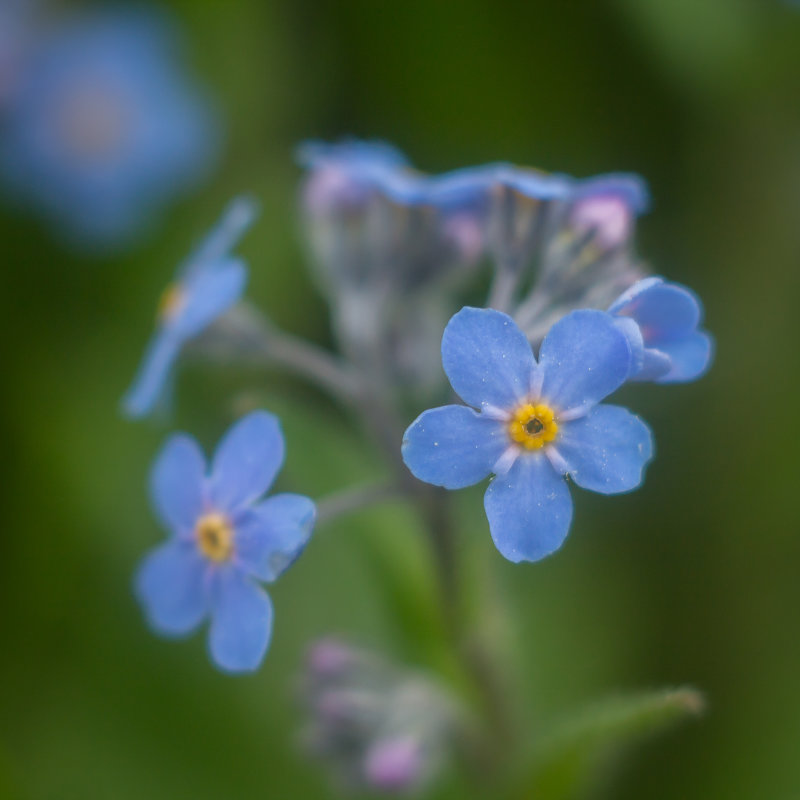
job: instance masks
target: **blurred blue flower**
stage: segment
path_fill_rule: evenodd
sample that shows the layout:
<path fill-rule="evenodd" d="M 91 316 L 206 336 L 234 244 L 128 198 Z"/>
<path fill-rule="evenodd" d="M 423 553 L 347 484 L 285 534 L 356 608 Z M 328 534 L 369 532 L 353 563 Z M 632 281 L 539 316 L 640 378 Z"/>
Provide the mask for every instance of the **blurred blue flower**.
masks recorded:
<path fill-rule="evenodd" d="M 703 314 L 702 304 L 697 296 L 688 288 L 679 284 L 666 282 L 661 277 L 651 277 L 639 281 L 624 293 L 610 306 L 609 311 L 620 319 L 622 329 L 628 337 L 633 354 L 630 380 L 669 383 L 692 381 L 702 376 L 710 366 L 713 354 L 713 339 L 708 333 L 699 329 Z"/>
<path fill-rule="evenodd" d="M 6 104 L 10 102 L 22 80 L 28 56 L 37 34 L 36 17 L 39 3 L 32 0 L 0 0 L 0 116 L 4 112 Z"/>
<path fill-rule="evenodd" d="M 178 637 L 194 631 L 206 617 L 210 617 L 209 646 L 211 658 L 220 669 L 230 672 L 244 672 L 258 669 L 270 642 L 273 612 L 270 600 L 257 581 L 274 582 L 299 556 L 311 536 L 316 513 L 312 500 L 297 494 L 277 494 L 265 500 L 258 500 L 272 484 L 284 461 L 284 439 L 276 416 L 257 410 L 236 423 L 225 435 L 215 453 L 208 474 L 203 454 L 193 437 L 182 434 L 172 435 L 157 458 L 151 474 L 151 493 L 155 511 L 171 537 L 146 557 L 136 576 L 135 591 L 152 628 L 161 635 Z"/>
<path fill-rule="evenodd" d="M 513 562 L 539 560 L 559 548 L 568 533 L 572 515 L 572 502 L 565 476 L 582 488 L 606 494 L 630 491 L 641 483 L 645 466 L 652 456 L 651 431 L 639 418 L 619 406 L 598 403 L 624 383 L 629 371 L 631 354 L 628 342 L 610 314 L 593 310 L 573 311 L 553 326 L 542 343 L 537 364 L 527 338 L 510 317 L 496 310 L 466 308 L 456 314 L 446 328 L 442 343 L 443 366 L 453 388 L 469 407 L 453 405 L 427 410 L 406 430 L 402 451 L 405 462 L 417 479 L 453 490 L 477 483 L 493 472 L 496 476 L 486 491 L 484 503 L 493 539 L 500 553 Z"/>
<path fill-rule="evenodd" d="M 174 281 L 163 294 L 159 309 L 158 326 L 147 349 L 142 363 L 132 385 L 123 399 L 123 409 L 128 416 L 136 418 L 149 414 L 157 405 L 165 390 L 173 365 L 185 343 L 201 334 L 210 324 L 239 300 L 244 290 L 247 278 L 247 269 L 240 260 L 231 256 L 230 252 L 253 222 L 256 212 L 254 203 L 246 197 L 241 197 L 232 201 L 217 225 L 179 270 Z"/>
<path fill-rule="evenodd" d="M 7 108 L 0 144 L 0 173 L 9 195 L 47 215 L 68 239 L 85 247 L 108 248 L 128 243 L 173 196 L 192 186 L 207 172 L 218 151 L 219 125 L 206 97 L 187 77 L 176 51 L 178 42 L 167 19 L 155 11 L 101 11 L 71 20 L 41 37 Z"/>

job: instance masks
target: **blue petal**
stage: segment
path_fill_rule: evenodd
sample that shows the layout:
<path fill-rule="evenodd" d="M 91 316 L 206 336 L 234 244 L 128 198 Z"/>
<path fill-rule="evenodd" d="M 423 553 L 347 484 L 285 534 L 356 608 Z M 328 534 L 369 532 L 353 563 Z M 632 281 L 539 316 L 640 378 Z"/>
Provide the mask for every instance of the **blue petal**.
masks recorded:
<path fill-rule="evenodd" d="M 666 375 L 671 370 L 671 359 L 667 354 L 659 350 L 651 348 L 646 348 L 643 352 L 643 359 L 641 365 L 637 371 L 633 371 L 628 380 L 641 382 L 642 381 L 654 381 Z"/>
<path fill-rule="evenodd" d="M 611 494 L 630 491 L 639 486 L 643 478 L 643 471 L 653 454 L 653 445 L 651 431 L 644 422 L 624 408 L 612 405 L 602 404 L 592 409 L 586 417 L 562 424 L 555 447 L 567 466 L 570 477 L 579 487 L 605 494 Z"/>
<path fill-rule="evenodd" d="M 425 411 L 410 425 L 405 434 L 402 449 L 403 459 L 414 476 L 423 481 L 450 489 L 457 489 L 472 485 L 488 476 L 497 461 L 510 443 L 503 423 L 487 418 L 464 406 L 452 405 Z"/>
<path fill-rule="evenodd" d="M 208 605 L 205 583 L 207 564 L 198 553 L 193 543 L 172 540 L 152 552 L 146 557 L 138 571 L 135 580 L 135 592 L 152 628 L 163 635 L 176 636 L 187 634 L 197 627 L 207 613 Z"/>
<path fill-rule="evenodd" d="M 224 511 L 232 511 L 255 500 L 270 487 L 283 463 L 285 447 L 278 417 L 264 411 L 255 411 L 243 418 L 230 429 L 220 443 L 214 456 L 209 484 L 210 498 L 217 509 Z"/>
<path fill-rule="evenodd" d="M 655 379 L 660 383 L 666 383 L 690 381 L 700 377 L 709 367 L 712 359 L 713 351 L 713 341 L 710 335 L 697 331 L 681 339 L 659 343 L 658 348 L 670 358 L 671 368 L 667 374 Z"/>
<path fill-rule="evenodd" d="M 316 506 L 307 496 L 286 493 L 273 496 L 244 513 L 241 519 L 236 522 L 236 562 L 249 573 L 262 580 L 274 581 L 290 567 L 303 551 L 311 536 L 316 516 Z"/>
<path fill-rule="evenodd" d="M 195 274 L 182 288 L 185 294 L 184 307 L 179 311 L 172 324 L 181 338 L 188 339 L 198 335 L 213 321 L 237 302 L 243 293 L 247 282 L 247 270 L 244 264 L 236 259 L 228 259 Z"/>
<path fill-rule="evenodd" d="M 206 264 L 215 263 L 226 258 L 244 234 L 252 225 L 258 213 L 258 207 L 255 199 L 245 196 L 240 196 L 233 199 L 229 204 L 218 223 L 193 252 L 182 271 L 187 278 L 192 272 Z"/>
<path fill-rule="evenodd" d="M 611 173 L 577 181 L 574 192 L 577 199 L 606 195 L 619 196 L 636 214 L 640 214 L 648 210 L 650 203 L 650 195 L 646 181 L 638 175 L 631 173 Z"/>
<path fill-rule="evenodd" d="M 691 290 L 677 284 L 665 283 L 657 278 L 637 283 L 612 305 L 613 313 L 633 318 L 640 327 L 646 346 L 661 349 L 660 344 L 665 341 L 683 337 L 696 329 L 702 317 L 702 308 L 699 300 Z"/>
<path fill-rule="evenodd" d="M 488 404 L 505 409 L 513 407 L 526 399 L 530 392 L 530 384 L 535 364 L 531 348 L 526 337 L 509 316 L 496 310 L 465 307 L 452 317 L 445 330 L 442 342 L 442 354 L 443 366 L 453 388 L 467 404 L 477 407 Z"/>
<path fill-rule="evenodd" d="M 131 418 L 140 418 L 151 412 L 157 404 L 164 391 L 172 367 L 178 355 L 182 342 L 170 328 L 162 328 L 152 338 L 141 365 L 132 385 L 122 400 L 124 412 Z"/>
<path fill-rule="evenodd" d="M 171 437 L 163 447 L 151 471 L 150 480 L 150 492 L 154 507 L 163 525 L 169 530 L 180 532 L 192 531 L 202 511 L 204 477 L 206 465 L 203 453 L 194 439 L 186 434 L 178 434 Z"/>
<path fill-rule="evenodd" d="M 581 310 L 572 312 L 554 324 L 542 343 L 539 362 L 544 374 L 541 396 L 562 411 L 577 409 L 587 410 L 622 385 L 627 378 L 632 356 L 626 336 L 618 329 L 612 316 L 602 311 Z"/>
<path fill-rule="evenodd" d="M 214 579 L 211 607 L 211 625 L 209 633 L 209 648 L 212 659 L 220 669 L 230 672 L 251 672 L 259 667 L 265 655 L 272 634 L 273 608 L 269 597 L 265 592 L 237 569 L 230 567 L 218 571 Z"/>
<path fill-rule="evenodd" d="M 493 478 L 485 494 L 484 503 L 492 537 L 497 548 L 503 556 L 513 562 L 538 561 L 558 549 L 567 535 L 572 520 L 572 502 L 566 480 L 557 474 L 544 454 L 521 454 L 506 476 Z"/>

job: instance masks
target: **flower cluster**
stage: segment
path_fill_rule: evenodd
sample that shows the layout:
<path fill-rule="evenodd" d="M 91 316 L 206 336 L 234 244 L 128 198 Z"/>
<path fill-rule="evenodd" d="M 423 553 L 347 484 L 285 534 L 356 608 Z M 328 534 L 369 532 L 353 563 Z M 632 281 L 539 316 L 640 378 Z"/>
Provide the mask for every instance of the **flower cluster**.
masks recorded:
<path fill-rule="evenodd" d="M 332 637 L 314 642 L 309 651 L 300 686 L 301 695 L 308 717 L 304 738 L 307 749 L 327 766 L 335 782 L 348 789 L 364 789 L 386 794 L 418 792 L 432 779 L 447 754 L 456 713 L 452 700 L 435 684 L 423 676 L 397 667 L 374 654 L 351 646 Z"/>
<path fill-rule="evenodd" d="M 50 220 L 65 239 L 84 247 L 107 248 L 129 243 L 173 197 L 196 184 L 214 162 L 219 145 L 219 123 L 206 96 L 187 77 L 179 56 L 173 23 L 161 12 L 138 10 L 105 10 L 85 13 L 54 24 L 33 25 L 31 4 L 16 0 L 0 14 L 0 178 L 9 197 L 19 205 L 31 207 Z M 13 41 L 6 41 L 6 15 L 13 24 Z"/>
<path fill-rule="evenodd" d="M 401 153 L 387 144 L 347 141 L 338 144 L 306 143 L 298 151 L 304 169 L 302 208 L 319 285 L 329 302 L 338 352 L 330 352 L 283 332 L 241 301 L 247 267 L 231 253 L 256 216 L 253 201 L 238 197 L 182 267 L 162 302 L 157 329 L 123 406 L 129 417 L 149 415 L 164 398 L 174 363 L 189 342 L 199 354 L 247 355 L 268 368 L 284 367 L 313 382 L 346 407 L 384 455 L 394 482 L 390 489 L 429 509 L 442 495 L 424 490 L 407 475 L 445 489 L 461 489 L 491 478 L 483 500 L 491 534 L 498 551 L 512 562 L 537 561 L 561 547 L 570 528 L 574 508 L 569 484 L 606 495 L 637 489 L 654 452 L 652 431 L 636 414 L 605 400 L 627 382 L 679 383 L 698 379 L 710 366 L 714 343 L 702 326 L 701 302 L 690 289 L 646 274 L 635 250 L 636 222 L 648 206 L 648 190 L 638 176 L 614 173 L 584 180 L 500 163 L 429 176 L 412 168 Z M 271 633 L 271 604 L 256 582 L 275 580 L 303 550 L 315 520 L 315 504 L 305 496 L 281 494 L 260 502 L 283 461 L 283 440 L 276 418 L 258 411 L 238 423 L 221 442 L 208 473 L 197 445 L 185 435 L 170 438 L 153 470 L 154 505 L 173 538 L 146 560 L 137 577 L 137 594 L 154 629 L 169 636 L 188 633 L 209 615 L 211 655 L 225 671 L 249 671 L 261 664 Z M 430 742 L 440 742 L 444 715 L 433 694 L 350 648 L 328 642 L 314 648 L 307 676 L 316 749 L 332 759 L 350 783 L 389 789 L 416 785 L 428 771 Z M 375 489 L 320 503 L 321 518 L 330 518 L 388 494 Z M 493 273 L 485 308 L 458 307 L 487 261 Z M 446 377 L 464 405 L 446 404 L 449 393 L 441 378 L 439 352 Z M 407 427 L 406 409 L 432 406 Z"/>

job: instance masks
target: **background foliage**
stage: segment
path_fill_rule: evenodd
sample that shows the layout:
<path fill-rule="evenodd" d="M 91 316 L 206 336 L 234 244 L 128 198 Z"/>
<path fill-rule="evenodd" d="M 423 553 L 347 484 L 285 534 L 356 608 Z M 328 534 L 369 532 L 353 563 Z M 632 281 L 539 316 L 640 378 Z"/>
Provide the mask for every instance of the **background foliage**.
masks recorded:
<path fill-rule="evenodd" d="M 708 690 L 707 717 L 648 747 L 617 778 L 614 798 L 790 797 L 800 794 L 800 688 L 798 487 L 798 291 L 800 287 L 800 11 L 770 0 L 611 0 L 577 3 L 464 1 L 455 4 L 231 0 L 227 3 L 170 2 L 184 22 L 195 67 L 220 97 L 230 122 L 227 155 L 210 186 L 169 212 L 160 228 L 128 256 L 90 262 L 64 252 L 34 220 L 1 216 L 4 266 L 0 278 L 4 348 L 3 432 L 5 467 L 0 580 L 0 796 L 11 798 L 245 798 L 326 796 L 326 783 L 297 753 L 293 677 L 309 638 L 333 630 L 422 666 L 438 666 L 433 590 L 415 520 L 397 506 L 322 528 L 303 559 L 274 589 L 276 632 L 266 666 L 254 677 L 231 679 L 212 670 L 199 637 L 175 646 L 148 633 L 129 588 L 133 565 L 161 535 L 145 501 L 145 474 L 166 430 L 122 421 L 117 407 L 149 331 L 156 297 L 179 260 L 236 191 L 251 190 L 263 200 L 263 217 L 240 249 L 253 268 L 250 295 L 282 325 L 325 343 L 328 333 L 324 308 L 307 277 L 298 229 L 293 145 L 303 137 L 351 134 L 388 138 L 429 171 L 502 158 L 581 176 L 618 169 L 639 171 L 651 182 L 655 210 L 641 223 L 641 249 L 657 271 L 689 284 L 703 297 L 719 354 L 710 375 L 697 385 L 639 388 L 636 407 L 655 429 L 659 451 L 643 490 L 613 500 L 582 493 L 566 548 L 540 565 L 516 566 L 501 559 L 489 541 L 478 489 L 459 493 L 463 556 L 474 576 L 517 612 L 514 621 L 483 609 L 515 644 L 521 711 L 541 721 L 618 688 L 692 683 Z M 319 496 L 373 470 L 343 416 L 305 388 L 277 376 L 190 367 L 182 376 L 174 422 L 212 445 L 234 414 L 260 403 L 284 415 L 290 455 L 279 485 Z M 436 797 L 472 797 L 455 775 L 442 780 Z M 399 599 L 385 565 L 399 565 L 406 594 Z M 416 636 L 420 618 L 427 620 L 432 634 Z"/>

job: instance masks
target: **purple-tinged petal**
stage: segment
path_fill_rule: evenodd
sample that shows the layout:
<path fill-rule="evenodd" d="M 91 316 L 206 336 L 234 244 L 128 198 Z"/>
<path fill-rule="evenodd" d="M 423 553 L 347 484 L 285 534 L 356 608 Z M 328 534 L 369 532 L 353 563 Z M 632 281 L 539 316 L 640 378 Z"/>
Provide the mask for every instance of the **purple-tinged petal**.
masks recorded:
<path fill-rule="evenodd" d="M 504 557 L 516 563 L 523 561 L 537 561 L 558 550 L 566 537 L 572 520 L 572 502 L 566 481 L 553 468 L 543 453 L 521 455 L 506 475 L 492 480 L 485 494 L 484 503 L 492 537 L 497 548 Z"/>
<path fill-rule="evenodd" d="M 616 315 L 620 313 L 622 309 L 627 308 L 639 295 L 655 286 L 665 283 L 662 277 L 652 276 L 640 280 L 633 284 L 614 301 L 608 309 L 608 312 Z"/>
<path fill-rule="evenodd" d="M 247 572 L 262 580 L 274 581 L 289 568 L 300 555 L 310 539 L 316 516 L 316 507 L 309 498 L 301 495 L 285 493 L 273 496 L 256 506 L 244 512 L 236 524 L 235 544 L 236 562 Z"/>
<path fill-rule="evenodd" d="M 270 487 L 283 463 L 285 448 L 279 420 L 276 416 L 264 411 L 255 411 L 238 421 L 227 433 L 218 446 L 214 456 L 209 484 L 209 493 L 213 505 L 220 510 L 231 512 L 257 499 Z"/>
<path fill-rule="evenodd" d="M 642 481 L 644 468 L 653 455 L 653 442 L 650 430 L 644 422 L 624 408 L 606 404 L 602 404 L 592 409 L 585 417 L 565 423 L 561 427 L 558 438 L 554 445 L 566 465 L 571 479 L 580 487 L 605 494 L 611 494 L 630 491 L 638 487 Z"/>
<path fill-rule="evenodd" d="M 442 343 L 443 366 L 453 388 L 466 403 L 477 408 L 487 404 L 506 409 L 514 407 L 529 396 L 531 378 L 536 365 L 528 339 L 509 316 L 496 310 L 465 307 L 451 318 L 444 332 Z"/>
<path fill-rule="evenodd" d="M 122 401 L 123 410 L 127 416 L 134 419 L 143 417 L 153 411 L 164 392 L 173 365 L 179 353 L 182 343 L 181 339 L 169 328 L 162 328 L 153 336 L 134 381 Z"/>
<path fill-rule="evenodd" d="M 410 471 L 420 480 L 449 489 L 457 489 L 472 485 L 485 478 L 491 473 L 493 466 L 510 444 L 505 423 L 481 415 L 466 406 L 450 405 L 425 411 L 407 428 L 402 447 L 402 456 Z"/>
<path fill-rule="evenodd" d="M 212 659 L 219 668 L 228 672 L 251 672 L 259 667 L 265 655 L 272 634 L 273 607 L 269 597 L 263 590 L 233 566 L 220 570 L 214 575 L 211 604 L 211 625 L 209 633 L 209 648 Z"/>
<path fill-rule="evenodd" d="M 183 305 L 171 324 L 182 339 L 194 338 L 218 317 L 236 303 L 243 294 L 247 280 L 247 269 L 241 261 L 231 258 L 217 264 L 212 268 L 200 271 L 185 284 L 180 285 L 184 294 Z"/>
<path fill-rule="evenodd" d="M 681 339 L 659 343 L 658 348 L 669 358 L 671 367 L 667 373 L 655 378 L 656 382 L 663 383 L 684 382 L 694 380 L 703 375 L 709 367 L 713 356 L 713 339 L 708 333 L 697 331 Z"/>
<path fill-rule="evenodd" d="M 162 635 L 177 636 L 188 634 L 198 626 L 208 611 L 208 601 L 205 586 L 207 564 L 191 542 L 183 542 L 173 539 L 150 553 L 144 560 L 137 573 L 135 580 L 135 593 L 152 628 Z"/>
<path fill-rule="evenodd" d="M 617 328 L 613 317 L 606 312 L 591 310 L 580 310 L 572 312 L 554 324 L 542 343 L 539 363 L 544 375 L 541 393 L 543 399 L 561 411 L 586 411 L 622 385 L 628 376 L 632 356 L 626 335 Z"/>
<path fill-rule="evenodd" d="M 166 529 L 178 532 L 191 531 L 202 511 L 204 478 L 206 466 L 203 453 L 194 439 L 186 434 L 178 434 L 170 437 L 160 452 L 150 473 L 150 492 L 153 505 L 162 523 Z"/>

